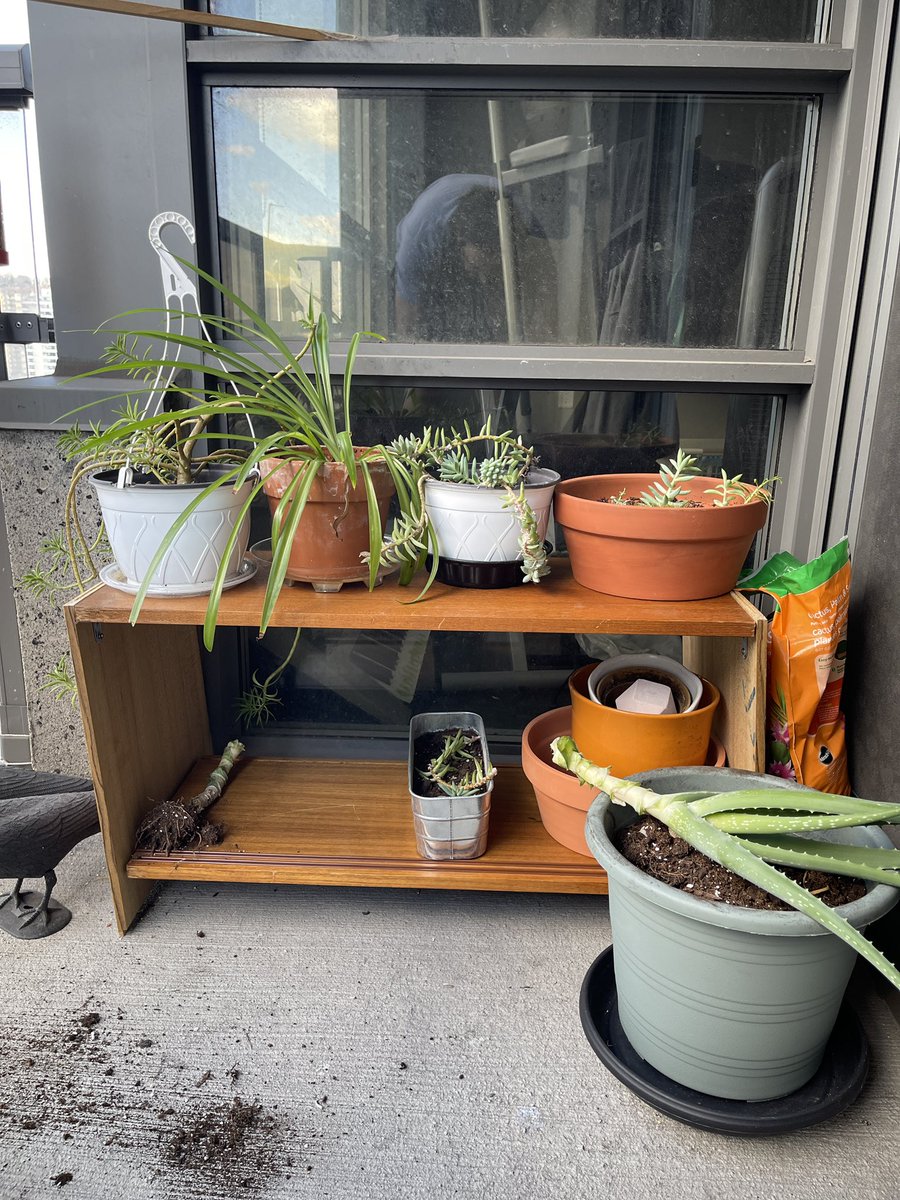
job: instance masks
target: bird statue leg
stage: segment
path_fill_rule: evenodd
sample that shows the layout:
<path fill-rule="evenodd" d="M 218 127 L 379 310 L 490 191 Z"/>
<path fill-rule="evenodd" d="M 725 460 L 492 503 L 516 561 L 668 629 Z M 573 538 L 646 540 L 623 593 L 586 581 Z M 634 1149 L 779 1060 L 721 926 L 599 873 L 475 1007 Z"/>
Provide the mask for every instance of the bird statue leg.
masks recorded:
<path fill-rule="evenodd" d="M 17 879 L 12 891 L 0 897 L 0 909 L 9 901 L 12 900 L 15 914 L 19 916 L 28 911 L 28 908 L 22 902 L 20 896 L 20 890 L 23 882 L 23 878 Z"/>
<path fill-rule="evenodd" d="M 37 909 L 30 910 L 30 915 L 26 916 L 20 923 L 20 928 L 24 928 L 42 916 L 44 928 L 49 924 L 48 908 L 52 890 L 58 880 L 54 871 L 50 870 L 44 876 L 45 889 L 43 898 Z"/>

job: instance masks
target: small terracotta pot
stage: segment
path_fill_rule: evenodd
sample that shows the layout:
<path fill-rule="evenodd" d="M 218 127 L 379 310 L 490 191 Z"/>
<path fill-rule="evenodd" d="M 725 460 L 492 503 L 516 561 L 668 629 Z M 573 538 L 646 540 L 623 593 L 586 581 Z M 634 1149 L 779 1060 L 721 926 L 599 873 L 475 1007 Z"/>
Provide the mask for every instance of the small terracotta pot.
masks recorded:
<path fill-rule="evenodd" d="M 626 497 L 640 495 L 659 477 L 648 474 L 583 476 L 558 483 L 554 503 L 554 518 L 564 531 L 575 580 L 593 590 L 632 599 L 685 600 L 708 598 L 726 593 L 734 587 L 754 538 L 767 519 L 767 505 L 763 500 L 716 509 L 704 491 L 722 481 L 709 477 L 696 477 L 684 485 L 702 508 L 657 508 L 597 502 L 625 492 Z"/>
<path fill-rule="evenodd" d="M 555 737 L 572 734 L 573 709 L 570 705 L 543 713 L 527 725 L 522 736 L 522 768 L 534 789 L 543 825 L 550 836 L 567 848 L 586 857 L 593 856 L 585 837 L 586 812 L 599 792 L 579 783 L 574 776 L 553 764 L 550 746 Z M 711 738 L 707 749 L 706 766 L 725 766 L 726 758 L 724 747 L 716 738 Z"/>
<path fill-rule="evenodd" d="M 610 767 L 614 775 L 622 777 L 663 766 L 692 766 L 704 764 L 711 739 L 713 718 L 720 699 L 719 691 L 711 682 L 704 680 L 704 691 L 697 709 L 688 712 L 656 716 L 631 713 L 596 703 L 588 695 L 588 679 L 594 664 L 589 664 L 573 673 L 568 682 L 572 704 L 572 736 L 581 754 L 599 765 Z"/>
<path fill-rule="evenodd" d="M 522 736 L 522 768 L 534 789 L 543 825 L 551 837 L 572 851 L 590 858 L 592 853 L 587 844 L 584 831 L 587 810 L 598 794 L 597 790 L 581 784 L 572 774 L 552 764 L 550 744 L 557 737 L 570 734 L 572 726 L 572 707 L 566 706 L 549 711 L 537 717 L 526 726 Z"/>
<path fill-rule="evenodd" d="M 364 482 L 359 475 L 355 487 L 350 487 L 346 468 L 342 463 L 326 462 L 320 465 L 296 532 L 289 559 L 287 578 L 316 584 L 331 585 L 330 591 L 344 583 L 368 578 L 368 571 L 361 561 L 360 555 L 369 549 L 369 530 L 368 507 Z M 263 459 L 261 463 L 265 491 L 273 515 L 280 500 L 296 475 L 309 469 L 310 464 L 296 460 Z M 386 521 L 390 502 L 395 489 L 388 467 L 383 461 L 375 460 L 368 463 L 383 525 Z"/>

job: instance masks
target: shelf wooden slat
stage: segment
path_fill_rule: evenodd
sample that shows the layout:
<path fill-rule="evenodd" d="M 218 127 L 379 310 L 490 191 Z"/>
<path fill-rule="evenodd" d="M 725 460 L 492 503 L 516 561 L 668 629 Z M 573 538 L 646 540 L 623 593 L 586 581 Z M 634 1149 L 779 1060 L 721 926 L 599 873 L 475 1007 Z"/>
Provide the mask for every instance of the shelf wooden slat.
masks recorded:
<path fill-rule="evenodd" d="M 552 839 L 543 828 L 531 786 L 518 767 L 500 767 L 492 799 L 487 853 L 479 859 L 440 863 L 418 857 L 404 763 L 359 761 L 347 763 L 312 760 L 250 758 L 238 762 L 221 801 L 210 811 L 210 818 L 225 825 L 225 840 L 217 847 L 167 856 L 140 853 L 133 856 L 126 867 L 129 878 L 423 888 L 607 894 L 607 875 L 594 860 L 571 852 Z M 194 795 L 204 787 L 216 758 L 199 759 L 175 795 Z"/>
<path fill-rule="evenodd" d="M 281 627 L 383 629 L 446 631 L 652 634 L 724 637 L 754 637 L 755 621 L 734 594 L 691 602 L 636 601 L 594 592 L 573 581 L 567 558 L 552 559 L 552 574 L 538 585 L 525 584 L 500 591 L 453 588 L 436 583 L 422 602 L 412 603 L 420 588 L 415 581 L 409 588 L 400 588 L 395 579 L 388 580 L 370 593 L 363 584 L 348 584 L 339 593 L 319 594 L 306 584 L 283 588 L 271 624 Z M 126 623 L 129 618 L 133 597 L 101 585 L 70 604 L 75 622 Z M 262 574 L 222 595 L 218 618 L 219 626 L 258 627 L 265 585 Z M 204 597 L 147 599 L 143 605 L 138 623 L 150 625 L 202 625 L 208 600 Z"/>

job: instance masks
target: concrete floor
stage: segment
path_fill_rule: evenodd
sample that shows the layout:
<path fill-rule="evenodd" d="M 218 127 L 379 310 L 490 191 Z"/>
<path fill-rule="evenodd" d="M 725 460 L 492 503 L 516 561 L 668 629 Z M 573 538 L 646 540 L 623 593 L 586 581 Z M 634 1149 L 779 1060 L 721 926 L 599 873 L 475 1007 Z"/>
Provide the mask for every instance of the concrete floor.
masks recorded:
<path fill-rule="evenodd" d="M 46 1197 L 64 1185 L 67 1200 L 298 1197 L 368 1200 L 454 1196 L 503 1200 L 621 1200 L 625 1198 L 891 1200 L 896 1196 L 897 1096 L 900 1079 L 900 1030 L 885 996 L 869 976 L 856 985 L 856 1003 L 872 1044 L 873 1069 L 862 1098 L 840 1118 L 800 1134 L 759 1141 L 696 1132 L 649 1109 L 603 1069 L 581 1034 L 577 1004 L 581 976 L 610 936 L 605 901 L 592 898 L 170 884 L 125 940 L 115 935 L 98 837 L 79 846 L 60 868 L 58 893 L 76 914 L 65 931 L 41 943 L 0 940 L 0 1198 Z M 211 1138 L 234 1099 L 262 1105 L 258 1121 L 235 1151 L 223 1151 Z"/>

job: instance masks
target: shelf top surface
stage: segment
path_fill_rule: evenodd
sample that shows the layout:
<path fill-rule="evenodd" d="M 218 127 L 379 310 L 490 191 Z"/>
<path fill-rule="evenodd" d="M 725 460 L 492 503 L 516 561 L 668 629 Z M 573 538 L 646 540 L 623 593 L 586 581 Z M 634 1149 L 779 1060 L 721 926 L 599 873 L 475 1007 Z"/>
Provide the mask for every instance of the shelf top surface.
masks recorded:
<path fill-rule="evenodd" d="M 551 559 L 552 573 L 538 585 L 526 584 L 502 590 L 462 589 L 435 583 L 423 600 L 414 602 L 425 579 L 424 574 L 403 589 L 391 578 L 370 593 L 364 584 L 347 584 L 338 593 L 320 594 L 305 584 L 283 587 L 271 624 L 276 627 L 399 629 L 403 630 L 580 633 L 644 633 L 703 636 L 752 636 L 762 617 L 748 602 L 734 593 L 706 600 L 670 602 L 631 600 L 590 591 L 573 580 L 567 558 Z M 128 623 L 134 597 L 101 584 L 70 603 L 75 622 Z M 218 617 L 219 626 L 258 627 L 266 579 L 260 576 L 222 594 Z M 141 609 L 138 624 L 173 625 L 203 625 L 208 597 L 148 598 Z"/>

